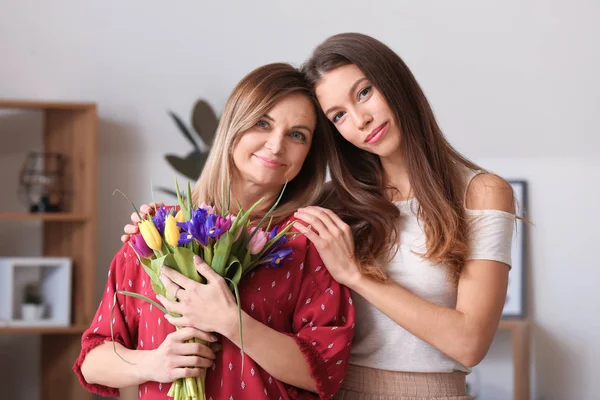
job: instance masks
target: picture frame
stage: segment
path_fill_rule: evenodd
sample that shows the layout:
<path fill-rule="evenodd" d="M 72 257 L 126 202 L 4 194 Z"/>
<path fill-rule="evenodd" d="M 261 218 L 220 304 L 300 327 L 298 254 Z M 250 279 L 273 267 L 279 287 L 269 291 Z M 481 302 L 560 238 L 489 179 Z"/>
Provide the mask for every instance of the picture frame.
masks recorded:
<path fill-rule="evenodd" d="M 502 314 L 502 318 L 524 318 L 526 315 L 526 278 L 527 268 L 526 264 L 527 256 L 527 226 L 524 220 L 521 218 L 516 220 L 511 249 L 512 268 L 509 274 L 509 279 L 506 299 Z M 526 180 L 508 180 L 512 187 L 514 192 L 516 204 L 515 212 L 518 217 L 524 217 L 528 207 L 527 200 L 527 192 L 528 186 Z"/>

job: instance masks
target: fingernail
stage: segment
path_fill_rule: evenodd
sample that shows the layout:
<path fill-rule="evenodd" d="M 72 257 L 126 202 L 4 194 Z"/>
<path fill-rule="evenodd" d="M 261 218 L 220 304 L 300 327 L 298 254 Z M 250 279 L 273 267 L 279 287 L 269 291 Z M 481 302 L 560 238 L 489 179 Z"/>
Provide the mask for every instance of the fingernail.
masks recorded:
<path fill-rule="evenodd" d="M 194 261 L 196 264 L 200 264 L 201 262 L 201 260 L 199 256 L 198 255 L 194 255 Z"/>

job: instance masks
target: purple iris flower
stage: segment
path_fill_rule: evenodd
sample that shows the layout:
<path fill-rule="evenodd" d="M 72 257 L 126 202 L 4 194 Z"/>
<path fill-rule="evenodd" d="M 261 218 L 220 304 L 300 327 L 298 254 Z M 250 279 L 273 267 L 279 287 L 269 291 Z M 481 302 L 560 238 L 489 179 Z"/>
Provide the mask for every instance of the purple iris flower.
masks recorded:
<path fill-rule="evenodd" d="M 201 208 L 199 208 L 194 211 L 190 220 L 185 222 L 178 222 L 177 225 L 185 231 L 181 234 L 179 242 L 181 244 L 187 244 L 194 238 L 205 247 L 208 243 L 208 233 L 206 228 L 207 216 L 207 211 Z"/>
<path fill-rule="evenodd" d="M 155 215 L 153 218 L 153 222 L 158 231 L 162 237 L 164 233 L 165 221 L 166 218 L 169 213 L 166 209 L 165 207 L 161 207 L 156 210 Z"/>
<path fill-rule="evenodd" d="M 267 256 L 274 252 L 276 250 L 282 247 L 288 240 L 286 235 L 285 235 L 280 238 L 274 243 L 265 251 L 264 255 Z M 278 227 L 276 225 L 269 234 L 269 241 L 273 239 L 276 236 Z"/>
<path fill-rule="evenodd" d="M 209 214 L 207 218 L 206 217 L 205 228 L 206 232 L 209 237 L 217 238 L 222 232 L 223 231 L 216 226 L 218 218 L 218 215 L 214 214 Z"/>
<path fill-rule="evenodd" d="M 288 255 L 289 255 L 293 252 L 293 248 L 287 247 L 274 252 L 268 256 L 261 260 L 261 264 L 267 264 L 272 267 L 277 268 L 286 260 Z"/>

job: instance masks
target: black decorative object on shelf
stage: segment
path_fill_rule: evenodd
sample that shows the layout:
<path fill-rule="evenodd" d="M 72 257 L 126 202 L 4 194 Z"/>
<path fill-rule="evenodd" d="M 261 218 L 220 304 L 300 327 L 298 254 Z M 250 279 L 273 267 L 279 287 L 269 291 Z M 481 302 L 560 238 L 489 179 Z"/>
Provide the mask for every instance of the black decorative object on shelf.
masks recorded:
<path fill-rule="evenodd" d="M 65 159 L 63 155 L 57 153 L 37 152 L 30 152 L 25 159 L 20 172 L 18 193 L 21 200 L 29 207 L 29 211 L 33 213 L 54 212 L 58 212 L 62 211 L 62 203 L 64 198 L 63 181 Z"/>
<path fill-rule="evenodd" d="M 183 157 L 178 155 L 170 154 L 165 155 L 165 158 L 172 168 L 192 181 L 196 181 L 200 175 L 205 163 L 213 141 L 217 128 L 219 120 L 212 108 L 205 100 L 198 100 L 194 106 L 192 113 L 192 125 L 193 129 L 188 128 L 181 118 L 171 111 L 167 114 L 172 118 L 182 134 L 190 143 L 192 147 L 191 151 Z M 160 187 L 157 189 L 162 192 L 176 196 L 176 192 L 168 188 Z"/>

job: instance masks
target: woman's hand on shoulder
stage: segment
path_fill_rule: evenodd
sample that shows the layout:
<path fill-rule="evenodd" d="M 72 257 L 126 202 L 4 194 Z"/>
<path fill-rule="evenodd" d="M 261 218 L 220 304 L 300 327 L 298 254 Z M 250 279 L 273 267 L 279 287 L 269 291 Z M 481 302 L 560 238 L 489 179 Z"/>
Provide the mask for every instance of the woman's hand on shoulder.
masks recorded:
<path fill-rule="evenodd" d="M 354 257 L 354 241 L 352 231 L 349 225 L 345 223 L 332 211 L 321 207 L 312 206 L 301 208 L 293 215 L 303 223 L 296 222 L 294 226 L 313 243 L 320 256 L 329 272 L 338 283 L 349 286 L 361 275 L 358 265 Z"/>

